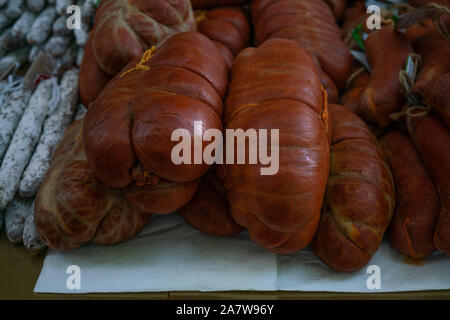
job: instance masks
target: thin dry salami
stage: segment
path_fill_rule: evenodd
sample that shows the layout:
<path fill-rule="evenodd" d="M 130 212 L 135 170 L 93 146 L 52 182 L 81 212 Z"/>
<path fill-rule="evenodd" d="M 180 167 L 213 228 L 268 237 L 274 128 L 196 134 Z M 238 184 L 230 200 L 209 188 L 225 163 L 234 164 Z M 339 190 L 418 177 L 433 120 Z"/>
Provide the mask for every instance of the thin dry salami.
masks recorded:
<path fill-rule="evenodd" d="M 43 123 L 48 113 L 49 102 L 52 98 L 53 84 L 51 80 L 46 80 L 40 82 L 36 90 L 31 97 L 28 105 L 20 121 L 9 146 L 7 150 L 0 169 L 0 210 L 4 209 L 12 200 L 18 188 L 21 176 L 32 155 L 32 153 L 39 139 L 41 132 Z"/>
<path fill-rule="evenodd" d="M 31 252 L 36 252 L 46 247 L 36 229 L 34 222 L 34 200 L 31 207 L 31 213 L 27 217 L 24 224 L 23 235 L 23 243 L 26 249 Z"/>
<path fill-rule="evenodd" d="M 21 16 L 14 24 L 12 27 L 12 31 L 13 37 L 17 40 L 15 41 L 20 41 L 26 39 L 27 35 L 30 31 L 36 18 L 36 14 L 30 11 L 25 11 Z"/>
<path fill-rule="evenodd" d="M 62 137 L 66 129 L 70 125 L 78 98 L 78 72 L 75 70 L 68 70 L 62 77 L 60 85 L 60 101 L 56 110 L 48 117 L 44 123 L 43 131 L 41 137 L 32 157 L 21 179 L 19 187 L 19 194 L 22 196 L 34 196 L 36 193 L 50 165 L 51 158 L 55 149 Z"/>
<path fill-rule="evenodd" d="M 0 162 L 8 147 L 10 141 L 18 124 L 23 113 L 27 106 L 31 96 L 31 91 L 25 87 L 21 86 L 20 87 L 7 94 L 5 101 L 0 111 Z"/>
<path fill-rule="evenodd" d="M 31 49 L 29 48 L 31 47 L 26 46 L 12 52 L 0 59 L 0 74 L 2 74 L 6 71 L 13 65 L 17 68 L 18 68 L 24 65 L 28 60 L 29 53 Z"/>
<path fill-rule="evenodd" d="M 68 36 L 72 34 L 72 30 L 68 29 L 66 23 L 66 19 L 68 19 L 64 16 L 59 16 L 54 22 L 52 26 L 52 30 L 54 35 L 63 36 Z"/>
<path fill-rule="evenodd" d="M 56 12 L 54 7 L 48 7 L 40 13 L 34 22 L 30 31 L 27 37 L 27 40 L 30 45 L 38 45 L 43 44 L 47 40 L 51 33 L 52 29 L 52 24 L 56 17 Z"/>
<path fill-rule="evenodd" d="M 47 42 L 44 48 L 45 52 L 52 56 L 56 58 L 61 57 L 69 45 L 71 41 L 71 37 L 58 36 L 53 35 Z"/>
<path fill-rule="evenodd" d="M 11 243 L 21 243 L 23 238 L 23 233 L 25 221 L 28 215 L 30 215 L 33 209 L 32 206 L 33 198 L 24 198 L 16 196 L 6 209 L 5 214 L 5 228 L 7 237 Z"/>
<path fill-rule="evenodd" d="M 8 4 L 5 10 L 6 15 L 13 19 L 15 19 L 19 18 L 22 14 L 24 12 L 25 8 L 24 0 L 9 0 Z"/>
<path fill-rule="evenodd" d="M 27 0 L 26 3 L 28 9 L 34 12 L 39 13 L 45 7 L 46 1 L 44 0 Z"/>

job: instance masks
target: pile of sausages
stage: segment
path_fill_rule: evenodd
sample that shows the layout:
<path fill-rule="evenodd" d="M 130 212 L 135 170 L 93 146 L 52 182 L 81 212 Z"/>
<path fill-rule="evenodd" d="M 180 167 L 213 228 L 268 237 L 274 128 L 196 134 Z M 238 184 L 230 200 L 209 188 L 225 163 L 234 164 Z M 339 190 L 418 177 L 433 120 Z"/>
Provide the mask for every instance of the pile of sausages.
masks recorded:
<path fill-rule="evenodd" d="M 84 49 L 95 14 L 95 6 L 96 0 L 80 0 L 76 1 L 66 0 L 5 0 L 0 2 L 0 76 L 13 64 L 18 68 L 34 61 L 40 51 L 44 51 L 55 59 L 55 68 L 58 74 L 75 66 L 80 66 L 82 60 Z M 74 10 L 69 6 L 77 5 L 80 10 L 80 28 L 68 28 L 68 20 L 74 23 Z"/>
<path fill-rule="evenodd" d="M 67 22 L 70 15 L 67 10 L 73 1 L 29 0 L 0 1 L 0 74 L 4 79 L 0 81 L 0 227 L 5 226 L 7 239 L 14 243 L 23 243 L 28 250 L 35 251 L 42 249 L 44 245 L 34 226 L 34 197 L 50 165 L 51 158 L 66 129 L 74 119 L 82 117 L 85 109 L 78 101 L 78 71 L 75 67 L 80 65 L 89 30 L 95 14 L 95 0 L 83 0 L 76 3 L 81 10 L 81 29 L 69 29 Z M 39 53 L 44 54 L 49 58 L 45 62 L 48 66 L 45 74 L 36 73 L 27 81 L 20 75 L 14 75 L 18 70 L 21 75 L 26 71 L 19 68 L 33 65 Z M 43 60 L 36 61 L 36 68 L 42 70 L 38 65 L 43 64 Z"/>
<path fill-rule="evenodd" d="M 105 245 L 124 241 L 138 234 L 155 214 L 179 212 L 190 225 L 208 235 L 230 236 L 246 230 L 253 241 L 262 247 L 279 254 L 291 254 L 309 246 L 318 258 L 337 271 L 354 271 L 364 267 L 375 253 L 386 235 L 391 246 L 401 254 L 414 259 L 426 258 L 437 249 L 450 256 L 450 42 L 429 18 L 401 30 L 386 18 L 378 31 L 363 28 L 362 49 L 348 35 L 366 22 L 366 8 L 363 1 L 329 0 L 208 0 L 134 1 L 102 0 L 89 38 L 80 72 L 80 96 L 88 109 L 86 115 L 68 128 L 57 148 L 46 153 L 54 156 L 42 179 L 33 183 L 25 178 L 28 168 L 40 167 L 29 155 L 11 147 L 18 138 L 14 134 L 0 170 L 0 204 L 17 194 L 31 196 L 23 190 L 38 190 L 35 200 L 16 198 L 5 212 L 34 207 L 35 235 L 48 246 L 60 250 L 70 250 L 89 242 Z M 238 163 L 173 163 L 171 156 L 176 143 L 170 135 L 180 127 L 188 131 L 193 146 L 196 132 L 195 121 L 202 121 L 200 130 L 251 129 L 279 129 L 279 146 L 269 151 L 279 153 L 279 169 L 275 175 L 261 175 L 262 164 Z M 51 80 L 41 82 L 29 99 L 34 107 L 44 103 L 37 98 L 48 100 Z M 46 124 L 51 117 L 27 120 L 28 103 L 23 103 L 24 115 L 14 115 L 15 123 L 29 121 Z M 39 136 L 23 124 L 23 144 L 36 145 Z M 65 93 L 62 109 L 76 104 L 75 94 Z M 408 82 L 412 61 L 419 61 L 412 82 Z M 66 72 L 60 83 L 62 94 L 68 76 Z M 43 134 L 39 140 L 60 141 Z M 14 183 L 7 182 L 11 172 L 16 172 Z M 13 165 L 13 159 L 23 159 L 21 166 Z M 449 22 L 444 12 L 441 25 Z M 358 60 L 353 58 L 354 51 L 359 51 Z M 64 130 L 70 121 L 57 128 Z M 410 5 L 401 10 L 415 10 Z M 449 5 L 440 0 L 442 8 Z"/>

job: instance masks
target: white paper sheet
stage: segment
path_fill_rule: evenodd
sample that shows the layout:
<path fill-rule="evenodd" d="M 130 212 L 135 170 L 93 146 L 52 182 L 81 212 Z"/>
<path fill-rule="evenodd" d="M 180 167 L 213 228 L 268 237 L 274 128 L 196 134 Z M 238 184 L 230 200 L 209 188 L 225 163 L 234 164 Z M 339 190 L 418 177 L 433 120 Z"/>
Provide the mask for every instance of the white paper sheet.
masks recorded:
<path fill-rule="evenodd" d="M 139 236 L 124 243 L 105 247 L 89 244 L 69 252 L 48 251 L 34 292 L 51 293 L 127 292 L 162 291 L 223 291 L 236 290 L 269 291 L 282 290 L 305 291 L 366 292 L 383 292 L 450 289 L 450 259 L 441 253 L 435 253 L 421 265 L 405 264 L 405 259 L 384 243 L 368 265 L 378 265 L 380 269 L 381 289 L 367 289 L 367 280 L 372 274 L 366 273 L 367 268 L 353 273 L 342 273 L 332 270 L 315 257 L 308 248 L 290 256 L 278 256 L 259 247 L 250 240 L 246 232 L 233 237 L 226 238 L 204 235 L 187 225 L 177 214 L 167 216 L 157 216 Z M 80 289 L 69 289 L 66 284 L 68 278 L 74 275 L 66 273 L 67 268 L 72 265 L 80 266 Z"/>

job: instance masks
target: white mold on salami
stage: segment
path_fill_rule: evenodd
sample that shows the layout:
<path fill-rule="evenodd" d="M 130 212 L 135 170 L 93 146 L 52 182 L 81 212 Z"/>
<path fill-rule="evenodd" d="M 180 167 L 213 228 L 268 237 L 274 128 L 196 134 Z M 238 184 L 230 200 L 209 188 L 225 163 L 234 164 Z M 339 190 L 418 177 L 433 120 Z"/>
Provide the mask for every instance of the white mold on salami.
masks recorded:
<path fill-rule="evenodd" d="M 71 37 L 67 37 L 54 35 L 48 40 L 44 48 L 45 52 L 52 56 L 56 58 L 62 56 L 63 52 L 64 53 L 71 41 Z"/>
<path fill-rule="evenodd" d="M 33 209 L 32 207 L 33 199 L 31 198 L 23 198 L 16 195 L 13 200 L 8 206 L 5 211 L 5 225 L 6 235 L 9 241 L 13 243 L 21 243 L 23 239 L 23 234 L 26 217 L 30 215 Z"/>
<path fill-rule="evenodd" d="M 9 145 L 11 139 L 14 133 L 24 111 L 28 105 L 31 95 L 31 91 L 27 88 L 22 86 L 14 90 L 5 97 L 4 102 L 0 111 L 0 163 Z"/>
<path fill-rule="evenodd" d="M 84 53 L 84 49 L 83 47 L 79 47 L 77 52 L 76 61 L 76 66 L 79 67 L 81 66 L 82 61 Z"/>
<path fill-rule="evenodd" d="M 52 27 L 53 23 L 56 18 L 56 12 L 54 7 L 48 7 L 40 13 L 34 22 L 28 35 L 27 36 L 27 40 L 30 45 L 41 45 L 47 40 L 50 35 L 52 31 Z"/>
<path fill-rule="evenodd" d="M 1 31 L 5 28 L 11 25 L 14 21 L 14 20 L 7 16 L 4 12 L 0 12 L 0 31 Z"/>
<path fill-rule="evenodd" d="M 65 15 L 68 6 L 72 5 L 72 0 L 56 0 L 55 6 L 56 8 L 57 13 L 60 15 Z"/>
<path fill-rule="evenodd" d="M 4 30 L 0 36 L 0 52 L 3 52 L 2 56 L 6 53 L 17 48 L 20 44 L 20 41 L 17 40 L 17 38 L 13 37 L 12 28 L 8 28 Z"/>
<path fill-rule="evenodd" d="M 31 212 L 27 217 L 25 221 L 23 233 L 23 243 L 26 249 L 31 252 L 36 252 L 46 247 L 36 229 L 34 221 L 34 200 L 33 202 Z"/>
<path fill-rule="evenodd" d="M 52 27 L 53 35 L 62 36 L 68 36 L 72 35 L 72 30 L 68 28 L 67 27 L 66 21 L 67 17 L 63 16 L 59 16 L 54 22 Z"/>
<path fill-rule="evenodd" d="M 50 165 L 52 155 L 67 128 L 70 124 L 75 110 L 76 103 L 78 100 L 78 71 L 73 69 L 64 73 L 59 86 L 60 90 L 60 101 L 55 111 L 45 120 L 41 138 L 25 171 L 20 182 L 19 189 L 20 196 L 31 196 L 35 195 Z"/>
<path fill-rule="evenodd" d="M 66 50 L 62 56 L 56 60 L 55 61 L 55 73 L 59 75 L 66 71 L 70 69 L 74 66 L 76 57 L 76 45 L 72 43 Z"/>
<path fill-rule="evenodd" d="M 85 23 L 89 26 L 89 30 L 92 25 L 95 17 L 96 7 L 95 5 L 97 0 L 85 0 L 82 7 L 81 12 L 82 10 L 82 18 Z"/>
<path fill-rule="evenodd" d="M 12 31 L 13 37 L 17 40 L 15 41 L 20 41 L 26 38 L 28 33 L 29 33 L 33 24 L 37 17 L 36 13 L 34 13 L 30 11 L 25 11 L 21 16 L 14 24 L 12 27 Z"/>
<path fill-rule="evenodd" d="M 7 81 L 5 80 L 1 80 L 0 83 L 0 97 L 2 97 L 2 94 L 4 89 L 7 85 Z M 0 110 L 2 106 L 2 100 L 0 100 Z"/>
<path fill-rule="evenodd" d="M 46 1 L 47 0 L 27 0 L 26 3 L 27 7 L 29 10 L 34 12 L 37 13 L 41 12 L 41 10 L 45 7 Z"/>
<path fill-rule="evenodd" d="M 87 29 L 87 28 L 86 24 L 81 24 L 81 28 L 79 29 L 75 29 L 73 30 L 74 36 L 76 40 L 77 45 L 84 47 L 87 41 L 89 32 Z"/>
<path fill-rule="evenodd" d="M 25 7 L 24 0 L 9 0 L 8 3 L 8 4 L 5 10 L 6 15 L 13 19 L 16 19 L 20 17 L 25 10 Z"/>
<path fill-rule="evenodd" d="M 23 47 L 13 52 L 12 52 L 0 59 L 0 74 L 2 74 L 6 71 L 13 65 L 14 65 L 16 69 L 17 69 L 25 64 L 28 60 L 29 53 L 31 49 L 30 47 Z"/>
<path fill-rule="evenodd" d="M 47 115 L 49 106 L 49 101 L 51 101 L 53 88 L 53 83 L 50 79 L 40 82 L 30 99 L 29 103 L 23 114 L 4 157 L 0 170 L 0 210 L 5 208 L 12 200 L 18 188 L 22 174 L 30 159 L 41 134 L 42 125 Z"/>

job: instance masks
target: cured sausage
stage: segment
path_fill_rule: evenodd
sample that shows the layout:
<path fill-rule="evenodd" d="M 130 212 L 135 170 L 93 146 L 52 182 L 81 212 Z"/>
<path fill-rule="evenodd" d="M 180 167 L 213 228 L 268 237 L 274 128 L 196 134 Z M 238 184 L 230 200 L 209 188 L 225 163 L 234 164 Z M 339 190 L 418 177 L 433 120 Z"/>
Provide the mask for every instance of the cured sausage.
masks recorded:
<path fill-rule="evenodd" d="M 151 216 L 131 206 L 124 195 L 122 190 L 108 188 L 98 182 L 91 173 L 83 149 L 82 128 L 83 120 L 78 120 L 69 127 L 57 148 L 52 159 L 52 163 L 40 187 L 35 199 L 34 218 L 36 229 L 45 245 L 51 248 L 59 250 L 68 250 L 76 248 L 89 241 L 102 245 L 106 245 L 124 241 L 138 234 L 148 222 Z"/>
<path fill-rule="evenodd" d="M 125 187 L 128 199 L 142 210 L 153 213 L 170 213 L 184 205 L 192 198 L 198 185 L 198 180 L 211 166 L 203 162 L 194 165 L 193 161 L 177 164 L 172 159 L 172 150 L 178 143 L 171 138 L 174 130 L 183 129 L 189 132 L 189 140 L 194 146 L 195 122 L 201 123 L 200 130 L 214 129 L 221 130 L 222 100 L 225 96 L 228 85 L 228 67 L 220 52 L 208 38 L 200 33 L 187 32 L 178 34 L 169 39 L 160 47 L 146 52 L 141 59 L 132 62 L 117 76 L 113 79 L 90 106 L 84 119 L 83 135 L 87 159 L 93 172 L 100 181 L 110 187 Z M 202 150 L 207 146 L 203 143 Z"/>
<path fill-rule="evenodd" d="M 404 97 L 400 90 L 399 73 L 404 67 L 408 56 L 413 50 L 409 42 L 404 35 L 398 32 L 391 26 L 384 26 L 380 29 L 375 31 L 369 35 L 365 41 L 366 53 L 369 64 L 372 70 L 371 77 L 361 97 L 359 115 L 365 120 L 369 122 L 378 124 L 382 128 L 388 126 L 392 121 L 389 117 L 392 113 L 397 112 L 403 105 L 404 101 Z"/>
<path fill-rule="evenodd" d="M 179 210 L 184 219 L 193 227 L 206 234 L 225 236 L 233 235 L 241 232 L 243 228 L 235 222 L 229 211 L 225 190 L 217 176 L 212 169 L 201 179 L 198 190 L 190 202 Z"/>
<path fill-rule="evenodd" d="M 439 196 L 434 182 L 418 152 L 408 137 L 408 136 L 398 131 L 392 131 L 382 136 L 381 141 L 382 148 L 389 164 L 394 178 L 396 189 L 396 203 L 397 205 L 389 233 L 390 245 L 402 254 L 414 259 L 422 259 L 432 253 L 435 249 L 433 242 L 433 235 L 439 214 L 440 204 Z"/>
<path fill-rule="evenodd" d="M 340 271 L 355 271 L 366 265 L 379 247 L 384 234 L 390 222 L 394 210 L 395 202 L 394 186 L 392 176 L 376 138 L 365 123 L 360 118 L 344 107 L 339 105 L 330 105 L 329 109 L 332 126 L 332 134 L 330 174 L 328 179 L 325 200 L 319 227 L 311 245 L 312 250 L 321 260 L 334 269 Z"/>
<path fill-rule="evenodd" d="M 407 124 L 409 133 L 412 140 L 415 144 L 437 187 L 440 198 L 440 214 L 433 238 L 435 246 L 446 254 L 450 256 L 450 135 L 449 130 L 439 118 L 430 113 L 427 114 L 415 113 L 407 117 Z"/>
<path fill-rule="evenodd" d="M 224 121 L 226 129 L 279 129 L 279 147 L 272 146 L 273 153 L 279 150 L 279 169 L 274 175 L 261 175 L 262 164 L 229 164 L 219 165 L 217 171 L 226 191 L 231 214 L 237 223 L 247 228 L 252 240 L 263 247 L 278 253 L 290 253 L 300 250 L 310 242 L 315 232 L 319 219 L 329 166 L 328 118 L 326 96 L 321 88 L 318 73 L 307 50 L 294 41 L 286 39 L 269 39 L 258 48 L 247 48 L 240 52 L 233 63 L 230 86 L 225 105 L 225 114 Z"/>

